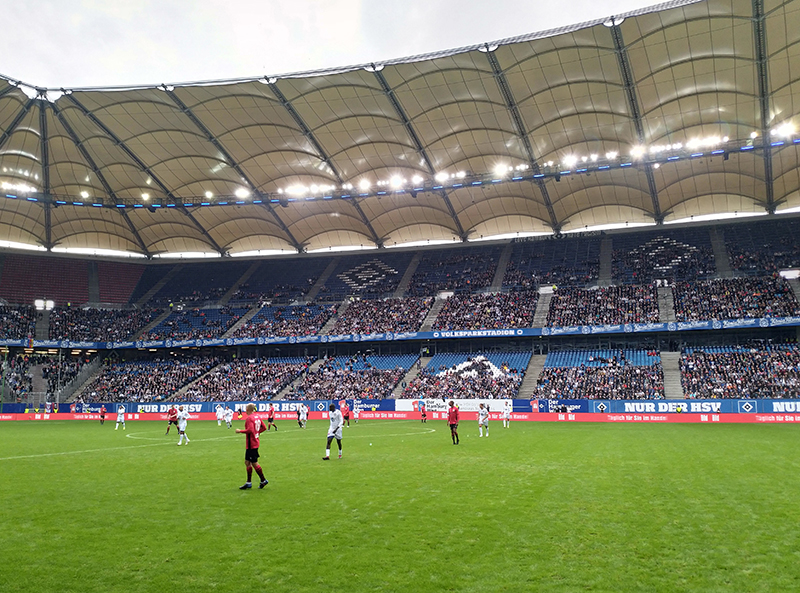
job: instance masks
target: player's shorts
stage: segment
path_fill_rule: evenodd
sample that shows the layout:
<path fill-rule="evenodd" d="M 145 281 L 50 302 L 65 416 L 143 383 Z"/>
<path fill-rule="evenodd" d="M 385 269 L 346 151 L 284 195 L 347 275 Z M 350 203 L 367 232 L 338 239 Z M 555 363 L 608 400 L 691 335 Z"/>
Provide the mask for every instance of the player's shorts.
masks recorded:
<path fill-rule="evenodd" d="M 269 417 L 268 419 L 268 423 L 274 423 L 274 417 Z"/>
<path fill-rule="evenodd" d="M 344 415 L 343 418 L 344 420 L 348 420 L 350 419 L 350 415 L 348 414 Z"/>
<path fill-rule="evenodd" d="M 100 414 L 100 418 L 103 419 L 105 418 L 105 414 Z"/>
<path fill-rule="evenodd" d="M 259 448 L 247 448 L 245 455 L 245 460 L 254 463 L 258 461 L 259 457 Z"/>
<path fill-rule="evenodd" d="M 488 419 L 481 421 L 480 419 L 478 422 L 480 427 L 481 426 L 488 426 Z"/>
<path fill-rule="evenodd" d="M 176 426 L 178 426 L 178 421 L 176 420 L 168 420 L 168 426 L 170 426 L 174 424 Z"/>
<path fill-rule="evenodd" d="M 334 432 L 328 432 L 328 438 L 336 438 L 337 440 L 341 440 L 342 438 L 342 428 L 340 427 Z"/>
<path fill-rule="evenodd" d="M 458 427 L 458 423 L 452 423 L 448 426 L 450 426 L 451 430 L 456 430 Z"/>

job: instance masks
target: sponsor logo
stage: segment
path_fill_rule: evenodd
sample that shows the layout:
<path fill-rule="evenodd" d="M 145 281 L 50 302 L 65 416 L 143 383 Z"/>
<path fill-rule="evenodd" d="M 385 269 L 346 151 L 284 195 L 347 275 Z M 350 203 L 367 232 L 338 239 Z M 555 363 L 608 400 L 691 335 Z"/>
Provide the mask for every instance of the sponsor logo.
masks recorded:
<path fill-rule="evenodd" d="M 172 346 L 172 340 L 167 340 L 165 341 L 165 345 L 167 348 L 171 348 Z"/>
<path fill-rule="evenodd" d="M 541 333 L 544 336 L 548 336 L 550 333 L 550 329 L 545 327 L 546 328 L 542 328 Z"/>
<path fill-rule="evenodd" d="M 624 331 L 625 333 L 629 333 L 633 332 L 633 326 L 630 324 L 625 324 L 624 327 Z"/>
<path fill-rule="evenodd" d="M 712 328 L 715 329 L 721 329 L 722 327 L 722 323 L 718 320 L 713 320 L 712 323 Z"/>
<path fill-rule="evenodd" d="M 328 341 L 328 336 L 326 335 L 322 335 L 320 339 L 322 343 L 327 343 Z"/>
<path fill-rule="evenodd" d="M 588 326 L 584 326 L 581 328 L 581 332 L 584 334 L 594 333 L 592 332 L 593 328 L 592 328 Z"/>
<path fill-rule="evenodd" d="M 772 412 L 800 412 L 800 401 L 772 401 Z"/>
<path fill-rule="evenodd" d="M 669 331 L 676 331 L 677 329 L 677 324 L 674 322 L 669 322 L 667 325 L 668 332 Z"/>
<path fill-rule="evenodd" d="M 738 319 L 736 320 L 725 320 L 722 325 L 724 329 L 746 327 L 754 327 L 757 323 L 757 319 Z"/>
<path fill-rule="evenodd" d="M 297 343 L 297 337 L 295 336 L 290 336 L 289 339 L 289 343 L 293 344 Z"/>

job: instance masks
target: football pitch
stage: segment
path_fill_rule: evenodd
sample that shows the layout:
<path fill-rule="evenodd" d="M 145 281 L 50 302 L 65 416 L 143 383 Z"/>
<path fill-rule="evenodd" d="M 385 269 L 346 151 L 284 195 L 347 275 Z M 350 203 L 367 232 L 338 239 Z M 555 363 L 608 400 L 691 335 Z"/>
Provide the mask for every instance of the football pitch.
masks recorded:
<path fill-rule="evenodd" d="M 166 422 L 129 422 L 126 431 L 114 429 L 114 422 L 49 421 L 0 423 L 0 590 L 5 592 L 214 591 L 304 591 L 345 593 L 367 591 L 682 591 L 800 591 L 800 467 L 800 427 L 781 425 L 657 425 L 570 423 L 515 423 L 507 430 L 494 421 L 489 438 L 478 438 L 477 422 L 461 423 L 461 445 L 452 446 L 445 422 L 365 421 L 344 430 L 344 459 L 322 462 L 328 421 L 311 421 L 304 431 L 291 421 L 279 421 L 280 431 L 262 434 L 261 461 L 270 485 L 244 492 L 244 437 L 213 422 L 189 422 L 190 445 L 178 447 L 175 428 L 165 437 Z"/>

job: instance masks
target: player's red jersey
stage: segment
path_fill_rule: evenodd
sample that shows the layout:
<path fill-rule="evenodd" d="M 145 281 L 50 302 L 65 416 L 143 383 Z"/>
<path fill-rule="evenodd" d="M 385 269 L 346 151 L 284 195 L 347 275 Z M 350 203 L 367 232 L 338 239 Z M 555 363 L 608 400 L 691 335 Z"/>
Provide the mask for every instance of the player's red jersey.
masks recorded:
<path fill-rule="evenodd" d="M 459 421 L 459 412 L 457 406 L 451 406 L 448 411 L 448 424 L 457 424 Z"/>
<path fill-rule="evenodd" d="M 274 419 L 274 416 L 275 412 L 274 407 L 270 407 L 268 411 L 268 416 L 270 421 Z"/>
<path fill-rule="evenodd" d="M 257 449 L 260 445 L 259 435 L 266 430 L 266 427 L 261 419 L 252 414 L 246 417 L 244 431 L 246 434 L 246 448 L 251 449 Z"/>
<path fill-rule="evenodd" d="M 168 420 L 171 421 L 177 421 L 177 417 L 178 413 L 176 408 L 170 408 L 168 412 Z"/>
<path fill-rule="evenodd" d="M 100 414 L 103 415 L 105 415 L 107 411 L 105 407 L 106 406 L 102 406 L 100 410 Z"/>
<path fill-rule="evenodd" d="M 349 406 L 348 406 L 346 402 L 340 405 L 340 410 L 342 414 L 344 417 L 349 416 L 350 412 Z"/>

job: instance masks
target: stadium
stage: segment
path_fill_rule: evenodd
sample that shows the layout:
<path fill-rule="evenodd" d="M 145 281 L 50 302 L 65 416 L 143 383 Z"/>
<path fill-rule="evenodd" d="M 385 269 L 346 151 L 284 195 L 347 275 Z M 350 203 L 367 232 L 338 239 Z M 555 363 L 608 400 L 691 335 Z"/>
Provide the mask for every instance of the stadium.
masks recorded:
<path fill-rule="evenodd" d="M 15 591 L 162 590 L 182 581 L 203 590 L 236 590 L 256 582 L 280 590 L 790 591 L 797 587 L 795 509 L 784 502 L 799 486 L 792 456 L 800 414 L 800 153 L 794 90 L 800 80 L 800 3 L 759 0 L 678 0 L 602 19 L 452 50 L 309 72 L 153 86 L 46 88 L 0 75 L 0 465 L 3 475 L 5 560 L 0 576 Z M 240 492 L 242 428 L 274 412 L 275 430 L 262 433 L 263 492 Z M 320 462 L 332 407 L 348 412 L 339 458 Z M 173 405 L 186 409 L 191 445 L 177 449 L 166 419 Z M 460 411 L 460 436 L 452 431 L 451 400 Z M 218 412 L 224 405 L 239 416 L 225 426 Z M 476 426 L 481 406 L 489 411 L 487 426 Z"/>

